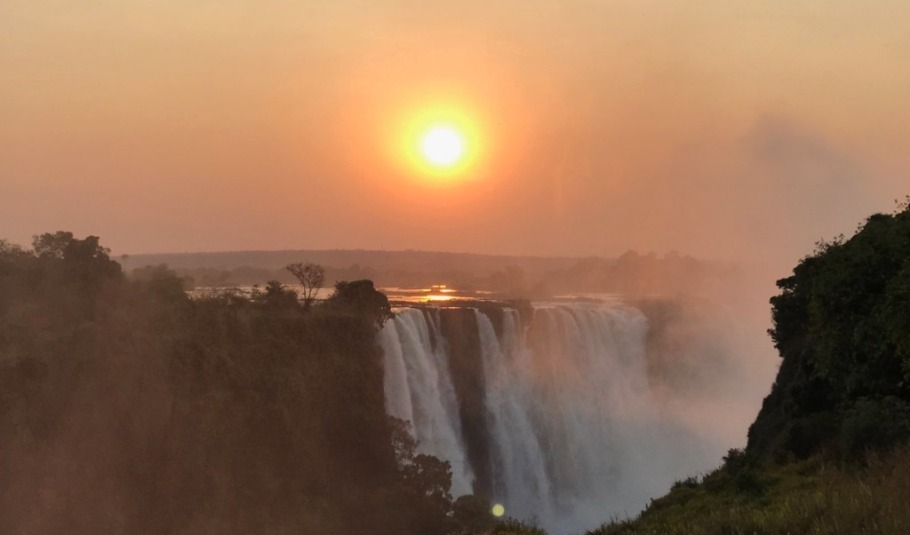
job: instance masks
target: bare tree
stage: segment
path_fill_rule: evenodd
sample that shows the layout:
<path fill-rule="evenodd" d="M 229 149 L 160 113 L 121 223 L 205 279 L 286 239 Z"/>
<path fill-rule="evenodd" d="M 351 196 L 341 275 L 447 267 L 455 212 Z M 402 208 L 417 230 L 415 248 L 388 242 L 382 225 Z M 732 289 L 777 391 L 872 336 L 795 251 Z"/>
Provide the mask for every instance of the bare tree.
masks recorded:
<path fill-rule="evenodd" d="M 315 299 L 317 291 L 322 287 L 325 277 L 325 270 L 321 265 L 310 263 L 303 264 L 298 262 L 290 264 L 285 268 L 294 275 L 299 281 L 303 289 L 302 293 L 304 309 L 308 310 Z"/>

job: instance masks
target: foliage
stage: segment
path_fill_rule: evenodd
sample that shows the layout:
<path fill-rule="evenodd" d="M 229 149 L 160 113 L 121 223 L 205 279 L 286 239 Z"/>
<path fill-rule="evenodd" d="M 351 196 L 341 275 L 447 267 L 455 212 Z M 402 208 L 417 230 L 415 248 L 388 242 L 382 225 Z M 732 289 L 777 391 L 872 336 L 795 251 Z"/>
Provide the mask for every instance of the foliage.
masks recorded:
<path fill-rule="evenodd" d="M 692 478 L 674 485 L 668 495 L 657 499 L 635 520 L 616 520 L 594 531 L 590 535 L 649 534 L 765 534 L 792 533 L 823 534 L 903 533 L 910 524 L 910 483 L 905 476 L 910 466 L 910 360 L 910 196 L 893 215 L 873 214 L 852 238 L 819 243 L 814 254 L 801 260 L 791 276 L 777 281 L 781 293 L 771 299 L 774 327 L 769 332 L 783 360 L 775 383 L 750 431 L 746 451 L 730 450 L 722 467 L 698 481 Z"/>
<path fill-rule="evenodd" d="M 846 459 L 859 458 L 868 451 L 888 449 L 906 441 L 910 436 L 910 404 L 891 395 L 883 398 L 865 398 L 857 400 L 845 413 L 839 444 L 841 456 Z"/>
<path fill-rule="evenodd" d="M 494 520 L 490 526 L 484 529 L 478 530 L 471 530 L 463 529 L 452 533 L 452 535 L 547 535 L 544 531 L 537 526 L 528 524 L 514 519 L 508 519 L 504 520 Z"/>
<path fill-rule="evenodd" d="M 717 484 L 710 484 L 717 476 L 717 472 L 707 475 L 701 484 L 676 486 L 667 496 L 654 501 L 640 517 L 632 520 L 616 520 L 592 531 L 588 535 L 756 535 L 801 534 L 881 534 L 904 533 L 910 522 L 910 508 L 905 507 L 910 499 L 910 481 L 905 477 L 910 465 L 910 449 L 903 447 L 885 455 L 872 455 L 866 458 L 865 467 L 858 469 L 837 467 L 817 458 L 781 465 L 768 465 L 760 468 L 761 478 L 767 483 L 761 497 L 743 493 L 736 485 L 736 477 L 728 478 Z M 726 466 L 717 471 L 728 470 Z"/>
<path fill-rule="evenodd" d="M 275 308 L 288 308 L 293 309 L 297 307 L 298 303 L 298 295 L 294 290 L 288 289 L 278 281 L 274 280 L 269 280 L 262 291 L 258 286 L 254 286 L 250 296 L 251 301 Z"/>
<path fill-rule="evenodd" d="M 166 299 L 175 300 L 181 300 L 184 296 L 184 292 L 190 289 L 190 281 L 185 278 L 177 278 L 173 272 L 164 264 L 156 266 L 147 266 L 133 270 L 130 276 L 131 281 Z"/>
<path fill-rule="evenodd" d="M 480 496 L 472 495 L 466 495 L 458 498 L 453 505 L 453 519 L 460 529 L 462 533 L 481 533 L 493 528 L 497 524 L 497 519 L 493 516 L 491 503 L 486 499 Z"/>
<path fill-rule="evenodd" d="M 803 259 L 796 267 L 791 276 L 777 281 L 782 293 L 771 299 L 774 328 L 769 332 L 783 359 L 776 382 L 749 434 L 749 450 L 769 458 L 806 457 L 820 451 L 859 453 L 857 449 L 878 444 L 877 439 L 864 443 L 860 437 L 872 433 L 881 436 L 904 436 L 904 422 L 863 416 L 882 403 L 907 403 L 910 399 L 910 209 L 903 205 L 903 210 L 890 215 L 875 214 L 849 239 L 839 237 L 830 242 L 820 242 L 814 254 Z M 871 425 L 879 426 L 878 430 L 867 429 Z"/>
<path fill-rule="evenodd" d="M 344 285 L 333 303 L 305 312 L 293 293 L 276 282 L 249 298 L 234 292 L 214 293 L 191 301 L 183 290 L 186 283 L 164 266 L 139 268 L 127 279 L 96 237 L 78 239 L 66 231 L 38 236 L 31 251 L 0 241 L 0 441 L 3 459 L 0 472 L 0 533 L 310 533 L 400 535 L 440 535 L 445 527 L 450 474 L 446 463 L 426 456 L 414 456 L 409 471 L 397 464 L 391 426 L 384 411 L 381 355 L 375 336 L 378 320 L 391 312 L 368 280 Z"/>
<path fill-rule="evenodd" d="M 325 279 L 325 270 L 321 265 L 310 263 L 303 264 L 298 262 L 287 265 L 285 269 L 291 273 L 299 282 L 303 288 L 302 293 L 304 308 L 306 311 L 310 308 L 315 299 L 317 291 L 323 286 Z"/>
<path fill-rule="evenodd" d="M 372 321 L 374 325 L 380 326 L 388 319 L 394 317 L 387 297 L 375 289 L 372 281 L 366 280 L 350 281 L 341 281 L 336 283 L 334 293 L 326 300 L 325 305 L 329 309 L 343 313 L 357 313 Z"/>

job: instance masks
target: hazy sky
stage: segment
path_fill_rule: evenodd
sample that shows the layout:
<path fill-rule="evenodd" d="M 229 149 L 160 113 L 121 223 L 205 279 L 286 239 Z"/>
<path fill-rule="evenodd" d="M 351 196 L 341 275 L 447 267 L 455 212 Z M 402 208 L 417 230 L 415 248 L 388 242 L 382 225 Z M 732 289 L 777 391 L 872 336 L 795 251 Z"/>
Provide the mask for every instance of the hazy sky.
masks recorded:
<path fill-rule="evenodd" d="M 666 0 L 480 1 L 98 0 L 0 0 L 0 237 L 27 244 L 32 234 L 60 229 L 98 236 L 116 252 L 310 248 L 425 249 L 480 252 L 583 255 L 672 250 L 718 258 L 782 258 L 789 262 L 810 250 L 815 239 L 851 232 L 864 215 L 893 209 L 893 198 L 910 193 L 910 3 L 905 0 Z M 434 106 L 445 106 L 471 118 L 482 140 L 482 156 L 468 177 L 441 185 L 413 171 L 389 147 L 405 123 Z"/>

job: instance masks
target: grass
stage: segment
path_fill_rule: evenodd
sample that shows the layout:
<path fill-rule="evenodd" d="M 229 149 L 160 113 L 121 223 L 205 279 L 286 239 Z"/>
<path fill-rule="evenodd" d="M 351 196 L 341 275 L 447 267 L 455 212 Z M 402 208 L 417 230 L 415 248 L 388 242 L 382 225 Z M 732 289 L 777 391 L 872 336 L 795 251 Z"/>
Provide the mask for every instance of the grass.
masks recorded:
<path fill-rule="evenodd" d="M 614 521 L 592 531 L 588 535 L 675 535 L 720 534 L 727 535 L 842 534 L 846 535 L 910 533 L 910 447 L 903 447 L 886 454 L 869 456 L 863 466 L 840 466 L 815 459 L 773 467 L 728 464 L 698 481 L 694 479 L 677 482 L 666 496 L 653 500 L 647 510 L 634 520 Z"/>
<path fill-rule="evenodd" d="M 482 531 L 464 532 L 454 533 L 449 535 L 546 535 L 546 533 L 535 525 L 531 525 L 512 519 L 497 521 L 490 527 Z"/>

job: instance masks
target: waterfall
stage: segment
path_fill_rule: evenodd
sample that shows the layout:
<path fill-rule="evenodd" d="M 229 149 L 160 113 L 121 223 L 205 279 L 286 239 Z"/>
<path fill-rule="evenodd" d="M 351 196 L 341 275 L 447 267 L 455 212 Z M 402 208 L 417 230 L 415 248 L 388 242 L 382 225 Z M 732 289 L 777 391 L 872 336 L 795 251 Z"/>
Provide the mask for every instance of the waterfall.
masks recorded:
<path fill-rule="evenodd" d="M 453 475 L 452 491 L 455 496 L 472 492 L 473 473 L 465 458 L 465 447 L 462 440 L 457 404 L 447 362 L 444 342 L 439 331 L 438 316 L 432 310 L 405 309 L 397 311 L 395 319 L 386 323 L 380 333 L 380 343 L 384 350 L 386 411 L 391 415 L 412 423 L 419 452 L 434 455 L 451 463 Z"/>
<path fill-rule="evenodd" d="M 541 441 L 535 430 L 533 410 L 535 402 L 531 381 L 515 379 L 519 377 L 530 378 L 532 374 L 530 355 L 526 349 L 519 328 L 516 311 L 506 309 L 503 320 L 503 340 L 498 339 L 491 321 L 485 314 L 475 310 L 483 358 L 483 367 L 487 385 L 486 407 L 490 423 L 489 429 L 493 452 L 491 466 L 494 485 L 494 497 L 503 504 L 516 504 L 509 511 L 517 517 L 528 518 L 546 511 L 550 504 L 550 485 Z"/>
<path fill-rule="evenodd" d="M 557 534 L 592 528 L 612 515 L 634 514 L 690 467 L 680 467 L 693 443 L 661 420 L 649 385 L 646 355 L 647 320 L 641 311 L 618 302 L 600 303 L 536 304 L 531 317 L 522 317 L 517 310 L 497 307 L 401 309 L 379 334 L 385 357 L 385 393 L 388 413 L 412 422 L 419 450 L 449 461 L 453 468 L 453 495 L 478 492 L 503 505 L 510 516 L 536 522 Z M 467 386 L 482 389 L 477 397 Z"/>

